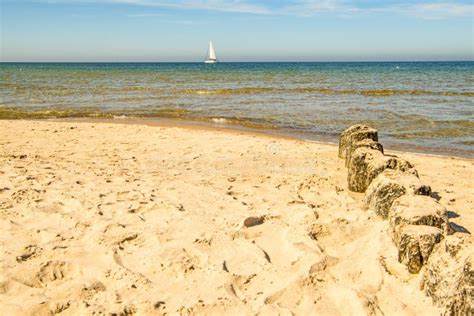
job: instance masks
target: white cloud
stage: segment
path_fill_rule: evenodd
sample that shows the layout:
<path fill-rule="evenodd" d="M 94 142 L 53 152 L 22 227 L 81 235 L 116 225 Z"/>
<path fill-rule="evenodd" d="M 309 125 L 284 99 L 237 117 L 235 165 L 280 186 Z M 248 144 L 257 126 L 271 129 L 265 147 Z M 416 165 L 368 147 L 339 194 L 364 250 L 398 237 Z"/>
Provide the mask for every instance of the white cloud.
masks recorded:
<path fill-rule="evenodd" d="M 138 14 L 128 14 L 125 16 L 130 17 L 138 18 L 145 17 L 161 17 L 166 16 L 166 15 L 159 13 L 142 13 Z"/>
<path fill-rule="evenodd" d="M 444 19 L 452 17 L 466 16 L 470 15 L 474 17 L 474 5 L 462 3 L 454 2 L 415 3 L 406 1 L 401 1 L 397 4 L 387 4 L 374 2 L 372 6 L 357 4 L 357 1 L 332 0 L 298 0 L 284 8 L 283 12 L 290 14 L 304 16 L 312 16 L 320 13 L 331 12 L 336 14 L 341 17 L 349 17 L 357 13 L 374 14 L 380 13 L 404 15 L 425 19 Z"/>
<path fill-rule="evenodd" d="M 30 0 L 34 2 L 53 3 L 82 4 L 89 3 L 121 4 L 124 4 L 141 6 L 156 7 L 181 9 L 196 10 L 205 10 L 227 12 L 259 14 L 270 14 L 271 10 L 266 6 L 255 4 L 249 2 L 238 0 L 174 0 L 176 1 L 168 0 Z"/>
<path fill-rule="evenodd" d="M 426 19 L 443 19 L 451 17 L 460 16 L 468 16 L 470 15 L 474 17 L 474 5 L 470 4 L 450 3 L 447 2 L 443 3 L 427 3 L 414 5 L 411 12 L 415 16 Z"/>
<path fill-rule="evenodd" d="M 336 0 L 324 0 L 320 1 L 314 0 L 302 0 L 296 1 L 282 8 L 281 13 L 286 14 L 290 14 L 304 16 L 311 16 L 319 13 L 328 12 L 332 12 L 340 14 L 345 13 L 348 11 L 355 10 L 355 8 L 342 3 Z"/>
<path fill-rule="evenodd" d="M 190 10 L 200 10 L 226 12 L 243 13 L 259 15 L 278 15 L 311 16 L 324 13 L 331 13 L 341 17 L 349 17 L 355 14 L 380 14 L 378 13 L 405 15 L 425 19 L 444 19 L 452 17 L 456 17 L 474 15 L 474 5 L 470 4 L 450 1 L 429 3 L 404 0 L 396 4 L 392 1 L 388 3 L 372 1 L 326 0 L 296 0 L 288 1 L 287 5 L 277 7 L 273 5 L 252 2 L 252 0 L 141 0 L 33 0 L 38 2 L 59 3 L 97 3 L 120 4 Z M 151 16 L 143 13 L 142 17 Z M 370 6 L 366 5 L 371 2 L 374 3 Z"/>
<path fill-rule="evenodd" d="M 258 5 L 236 0 L 193 0 L 168 1 L 158 0 L 108 0 L 104 2 L 112 3 L 129 4 L 148 6 L 153 6 L 193 10 L 208 10 L 226 12 L 246 13 L 255 14 L 267 14 L 271 13 L 270 9 L 266 6 Z"/>

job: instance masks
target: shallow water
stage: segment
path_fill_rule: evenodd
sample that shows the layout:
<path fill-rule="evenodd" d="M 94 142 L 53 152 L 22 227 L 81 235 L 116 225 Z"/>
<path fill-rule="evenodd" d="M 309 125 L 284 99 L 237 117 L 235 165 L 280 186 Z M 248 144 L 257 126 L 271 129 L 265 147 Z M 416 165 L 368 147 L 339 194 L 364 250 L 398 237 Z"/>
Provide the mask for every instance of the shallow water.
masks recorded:
<path fill-rule="evenodd" d="M 341 130 L 356 122 L 365 122 L 379 129 L 382 142 L 394 148 L 460 156 L 474 157 L 474 62 L 382 62 L 378 63 L 223 63 L 208 65 L 195 63 L 0 63 L 0 118 L 109 117 L 141 117 L 154 118 L 167 117 L 210 121 L 219 124 L 237 124 L 255 128 L 272 129 L 310 139 L 336 140 Z"/>

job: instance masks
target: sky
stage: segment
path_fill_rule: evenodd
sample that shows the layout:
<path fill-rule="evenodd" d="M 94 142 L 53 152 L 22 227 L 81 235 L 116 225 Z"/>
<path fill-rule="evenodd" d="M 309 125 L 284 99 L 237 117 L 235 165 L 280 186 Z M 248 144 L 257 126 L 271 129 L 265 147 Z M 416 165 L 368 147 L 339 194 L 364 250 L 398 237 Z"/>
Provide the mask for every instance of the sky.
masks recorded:
<path fill-rule="evenodd" d="M 141 62 L 180 61 L 202 61 L 205 57 L 209 40 L 213 40 L 219 61 L 369 61 L 440 60 L 474 60 L 474 6 L 472 0 L 442 1 L 433 0 L 423 1 L 393 0 L 380 1 L 368 0 L 288 0 L 109 0 L 0 0 L 1 19 L 0 26 L 0 61 L 75 61 L 79 62 L 100 61 L 137 61 Z"/>

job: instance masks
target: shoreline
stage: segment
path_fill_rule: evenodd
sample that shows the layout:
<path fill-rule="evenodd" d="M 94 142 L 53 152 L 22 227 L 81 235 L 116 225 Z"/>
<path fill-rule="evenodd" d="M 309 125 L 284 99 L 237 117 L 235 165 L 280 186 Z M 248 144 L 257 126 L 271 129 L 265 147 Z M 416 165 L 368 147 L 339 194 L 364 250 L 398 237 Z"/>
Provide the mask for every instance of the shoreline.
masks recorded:
<path fill-rule="evenodd" d="M 236 132 L 262 136 L 280 139 L 288 139 L 326 145 L 338 146 L 338 142 L 329 139 L 335 138 L 331 136 L 321 137 L 323 139 L 316 139 L 306 138 L 297 131 L 287 131 L 279 129 L 261 128 L 254 128 L 238 124 L 213 123 L 212 121 L 196 120 L 192 120 L 184 118 L 152 118 L 148 119 L 142 118 L 67 118 L 51 119 L 21 119 L 25 121 L 40 121 L 63 122 L 112 123 L 110 124 L 132 124 L 162 127 L 175 127 L 202 130 L 209 130 L 223 132 Z M 385 142 L 388 146 L 384 149 L 387 153 L 398 154 L 409 154 L 432 157 L 455 159 L 464 159 L 468 161 L 474 161 L 474 153 L 465 155 L 454 155 L 446 153 L 442 153 L 430 152 L 436 149 L 423 148 L 427 151 L 419 150 L 410 150 L 411 145 L 405 149 L 400 145 L 396 145 L 386 141 Z M 9 121 L 16 121 L 14 120 L 6 120 Z"/>
<path fill-rule="evenodd" d="M 28 67 L 17 65 L 2 67 L 8 80 L 4 83 L 2 92 L 6 100 L 0 110 L 0 119 L 120 119 L 142 121 L 180 120 L 185 124 L 192 124 L 196 120 L 208 125 L 217 125 L 209 121 L 221 122 L 225 128 L 234 128 L 238 124 L 262 130 L 295 138 L 336 143 L 340 132 L 350 125 L 362 123 L 378 129 L 386 147 L 396 151 L 423 153 L 447 156 L 474 158 L 474 121 L 470 118 L 471 110 L 470 106 L 474 92 L 470 84 L 469 75 L 473 70 L 473 64 L 459 61 L 421 64 L 414 62 L 398 64 L 387 62 L 361 63 L 334 65 L 330 63 L 278 63 L 271 65 L 261 63 L 213 66 L 181 64 L 113 64 L 109 67 L 92 64 L 86 66 L 64 63 L 57 66 L 32 65 Z"/>

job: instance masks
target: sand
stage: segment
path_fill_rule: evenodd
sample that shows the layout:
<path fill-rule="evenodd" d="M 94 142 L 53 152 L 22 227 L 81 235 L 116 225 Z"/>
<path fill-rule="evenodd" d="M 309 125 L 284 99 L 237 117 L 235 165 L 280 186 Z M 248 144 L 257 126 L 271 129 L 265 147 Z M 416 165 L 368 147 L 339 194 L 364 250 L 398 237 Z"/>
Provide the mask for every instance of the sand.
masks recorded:
<path fill-rule="evenodd" d="M 347 192 L 345 163 L 337 158 L 337 146 L 228 130 L 88 122 L 0 121 L 0 309 L 5 315 L 23 314 L 47 315 L 51 313 L 74 314 L 110 313 L 125 314 L 301 314 L 358 315 L 363 314 L 434 315 L 441 312 L 419 288 L 421 275 L 412 275 L 397 260 L 397 250 L 388 235 L 388 222 L 362 209 L 363 194 Z M 451 221 L 469 231 L 474 231 L 474 173 L 474 160 L 403 153 L 397 154 L 414 163 L 424 181 L 430 184 L 452 215 Z"/>

